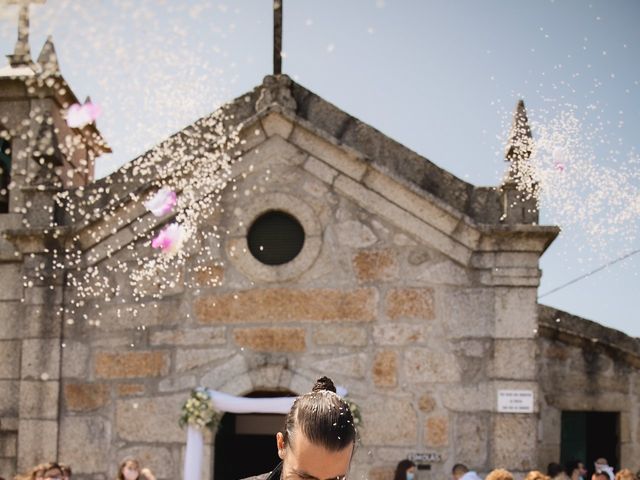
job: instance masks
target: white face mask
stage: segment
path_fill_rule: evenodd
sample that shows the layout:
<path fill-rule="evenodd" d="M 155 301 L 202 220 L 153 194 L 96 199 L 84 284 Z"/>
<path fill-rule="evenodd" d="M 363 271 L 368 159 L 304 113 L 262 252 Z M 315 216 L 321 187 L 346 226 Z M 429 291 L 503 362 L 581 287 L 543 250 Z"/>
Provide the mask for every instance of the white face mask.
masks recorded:
<path fill-rule="evenodd" d="M 406 472 L 406 480 L 414 480 L 415 476 L 415 473 L 413 472 Z"/>

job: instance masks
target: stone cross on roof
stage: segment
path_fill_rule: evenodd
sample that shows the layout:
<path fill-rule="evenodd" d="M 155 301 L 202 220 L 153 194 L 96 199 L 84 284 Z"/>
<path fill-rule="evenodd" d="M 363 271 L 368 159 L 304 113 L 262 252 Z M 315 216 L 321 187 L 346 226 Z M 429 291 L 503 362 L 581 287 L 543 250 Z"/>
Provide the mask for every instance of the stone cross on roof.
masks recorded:
<path fill-rule="evenodd" d="M 43 4 L 47 0 L 4 0 L 6 4 L 12 5 L 16 4 L 20 6 L 18 25 L 18 36 L 13 54 L 8 55 L 10 65 L 14 67 L 26 65 L 30 65 L 32 61 L 30 52 L 29 39 L 29 4 Z"/>
<path fill-rule="evenodd" d="M 274 16 L 274 75 L 278 75 L 282 73 L 282 14 L 283 0 L 274 0 L 273 4 Z"/>

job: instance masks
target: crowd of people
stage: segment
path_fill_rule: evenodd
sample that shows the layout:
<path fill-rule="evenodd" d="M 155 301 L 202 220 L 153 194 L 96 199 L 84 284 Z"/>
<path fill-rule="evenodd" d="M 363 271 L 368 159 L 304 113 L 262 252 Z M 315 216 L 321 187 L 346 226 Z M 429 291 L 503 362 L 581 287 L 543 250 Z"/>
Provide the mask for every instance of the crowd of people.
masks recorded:
<path fill-rule="evenodd" d="M 49 462 L 35 466 L 27 472 L 15 476 L 13 480 L 70 480 L 72 476 L 72 470 L 70 466 L 65 464 L 53 462 Z M 136 459 L 131 457 L 127 457 L 120 463 L 116 477 L 116 480 L 156 480 L 156 478 L 149 468 L 141 468 L 140 462 Z M 0 480 L 4 480 L 1 476 Z"/>
<path fill-rule="evenodd" d="M 549 463 L 546 473 L 536 470 L 531 471 L 525 476 L 525 480 L 588 480 L 588 473 L 583 462 L 576 460 L 567 462 L 564 466 L 558 463 Z M 622 469 L 616 473 L 605 458 L 598 458 L 594 464 L 594 470 L 590 480 L 640 480 L 640 470 L 635 473 L 629 469 Z M 398 462 L 394 476 L 394 480 L 415 480 L 417 466 L 413 461 L 406 459 Z M 459 463 L 452 467 L 452 480 L 483 480 L 478 474 L 463 464 Z M 514 476 L 506 469 L 495 469 L 488 474 L 484 480 L 514 480 Z"/>
<path fill-rule="evenodd" d="M 311 391 L 296 398 L 286 418 L 282 431 L 276 434 L 276 446 L 280 463 L 271 471 L 244 480 L 277 480 L 294 478 L 347 480 L 357 441 L 356 423 L 348 403 L 336 393 L 336 387 L 330 378 L 322 377 L 316 382 Z M 588 473 L 584 463 L 576 460 L 563 466 L 557 463 L 549 463 L 546 473 L 535 470 L 528 473 L 524 480 L 588 480 Z M 70 466 L 51 462 L 36 466 L 27 473 L 15 476 L 14 480 L 71 480 L 72 472 Z M 632 470 L 623 469 L 616 473 L 605 458 L 598 458 L 594 464 L 594 470 L 590 480 L 640 480 L 640 471 L 635 475 Z M 133 458 L 125 458 L 119 466 L 115 480 L 157 480 L 149 468 L 141 468 L 140 462 Z M 418 467 L 413 461 L 406 459 L 399 462 L 395 471 L 394 480 L 416 480 Z M 452 469 L 451 480 L 483 480 L 480 475 L 459 462 Z M 513 474 L 506 469 L 495 469 L 486 476 L 484 480 L 514 480 Z"/>

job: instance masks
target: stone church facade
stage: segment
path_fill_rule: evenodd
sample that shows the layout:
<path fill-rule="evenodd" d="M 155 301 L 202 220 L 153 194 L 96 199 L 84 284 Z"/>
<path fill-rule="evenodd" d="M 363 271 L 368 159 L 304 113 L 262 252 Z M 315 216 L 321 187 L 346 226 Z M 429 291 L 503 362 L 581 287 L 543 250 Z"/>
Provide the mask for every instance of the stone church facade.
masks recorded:
<path fill-rule="evenodd" d="M 150 182 L 124 183 L 132 167 L 127 165 L 109 179 L 91 183 L 93 159 L 108 148 L 93 126 L 73 133 L 83 147 L 69 159 L 63 150 L 48 153 L 64 188 L 86 187 L 81 203 L 90 214 L 88 222 L 74 223 L 59 213 L 52 198 L 56 189 L 35 173 L 40 163 L 34 156 L 33 135 L 12 136 L 37 108 L 52 118 L 52 135 L 65 136 L 61 112 L 75 99 L 41 84 L 33 91 L 24 85 L 39 69 L 13 66 L 0 72 L 0 117 L 13 164 L 7 212 L 0 215 L 0 276 L 0 475 L 7 477 L 52 458 L 72 465 L 75 478 L 113 479 L 118 462 L 127 455 L 141 457 L 161 479 L 180 477 L 186 435 L 177 423 L 180 407 L 193 387 L 202 385 L 237 396 L 273 392 L 307 393 L 317 376 L 328 375 L 345 388 L 362 409 L 364 425 L 353 467 L 356 478 L 388 479 L 397 461 L 413 454 L 424 454 L 420 478 L 443 478 L 458 461 L 482 473 L 501 466 L 520 473 L 559 460 L 566 412 L 606 412 L 616 414 L 618 464 L 635 468 L 640 454 L 640 343 L 623 334 L 538 304 L 539 259 L 558 233 L 557 227 L 539 225 L 532 200 L 521 200 L 509 180 L 497 188 L 469 185 L 282 75 L 266 77 L 264 83 L 226 107 L 228 116 L 242 126 L 241 158 L 233 166 L 233 183 L 222 194 L 222 207 L 198 227 L 228 232 L 206 248 L 216 257 L 208 273 L 221 279 L 219 286 L 207 287 L 207 276 L 185 268 L 169 291 L 132 315 L 121 314 L 141 305 L 125 292 L 117 306 L 98 298 L 86 299 L 86 312 L 101 311 L 99 325 L 57 314 L 67 305 L 71 290 L 50 266 L 72 232 L 86 266 L 133 261 L 134 252 L 149 251 L 148 242 L 135 242 L 134 224 L 143 217 L 151 229 L 159 229 L 168 219 L 153 219 L 133 198 L 149 192 Z M 292 260 L 279 266 L 266 264 L 250 253 L 247 238 L 254 222 L 272 211 L 294 218 L 305 234 L 302 248 Z M 533 409 L 525 414 L 498 411 L 498 394 L 506 389 L 532 393 Z M 112 219 L 100 215 L 104 200 L 92 200 L 91 191 L 109 189 L 107 198 L 119 213 Z M 205 479 L 214 476 L 215 436 L 207 437 Z M 198 258 L 200 245 L 193 247 L 192 262 L 211 261 L 211 256 Z M 61 226 L 48 228 L 54 215 Z M 204 128 L 198 122 L 184 131 Z M 184 280 L 201 286 L 187 289 Z"/>

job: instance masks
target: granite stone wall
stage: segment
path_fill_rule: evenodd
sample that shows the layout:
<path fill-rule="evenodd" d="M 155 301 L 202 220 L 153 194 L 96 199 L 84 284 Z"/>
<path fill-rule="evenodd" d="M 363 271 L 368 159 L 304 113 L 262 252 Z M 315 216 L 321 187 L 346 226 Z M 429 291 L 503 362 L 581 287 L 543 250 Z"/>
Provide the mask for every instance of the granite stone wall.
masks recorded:
<path fill-rule="evenodd" d="M 115 218 L 102 218 L 98 204 L 91 224 L 74 233 L 74 244 L 44 231 L 45 217 L 20 230 L 4 225 L 12 240 L 6 248 L 18 248 L 1 266 L 5 286 L 0 294 L 0 356 L 11 360 L 0 365 L 0 419 L 1 459 L 5 477 L 52 457 L 72 465 L 75 479 L 113 479 L 119 459 L 133 454 L 151 465 L 161 480 L 180 477 L 186 435 L 177 422 L 180 407 L 193 387 L 202 385 L 239 396 L 262 390 L 306 393 L 318 376 L 330 375 L 361 407 L 365 423 L 353 475 L 386 479 L 398 460 L 412 453 L 439 453 L 441 461 L 433 462 L 429 478 L 448 476 L 452 464 L 462 462 L 483 473 L 498 465 L 519 472 L 538 466 L 539 391 L 537 353 L 539 257 L 558 231 L 554 228 L 531 225 L 478 224 L 474 219 L 388 168 L 394 163 L 394 149 L 384 149 L 386 162 L 376 162 L 322 130 L 322 112 L 316 109 L 311 123 L 279 105 L 268 105 L 245 122 L 240 148 L 244 158 L 233 166 L 234 181 L 223 193 L 222 207 L 199 225 L 202 230 L 223 232 L 223 236 L 188 245 L 192 255 L 188 264 L 146 286 L 150 293 L 165 284 L 163 298 L 136 300 L 129 287 L 129 274 L 106 268 L 123 262 L 135 270 L 138 256 L 151 252 L 147 241 L 136 241 L 135 228 L 159 228 L 164 220 L 152 219 L 120 184 L 113 185 L 122 203 Z M 272 209 L 285 211 L 300 221 L 306 235 L 303 249 L 293 261 L 278 267 L 261 264 L 247 251 L 246 232 L 258 215 Z M 49 268 L 56 249 L 77 248 L 85 268 L 99 268 L 108 283 L 121 287 L 117 302 L 63 285 L 63 277 Z M 528 414 L 497 413 L 497 390 L 524 389 L 535 392 L 535 411 Z M 208 436 L 203 478 L 212 478 L 213 436 Z M 460 185 L 459 202 L 472 201 L 466 186 Z M 73 315 L 58 315 L 64 305 L 76 311 Z M 219 279 L 219 286 L 209 287 L 211 277 Z M 197 265 L 210 267 L 206 272 L 193 269 Z M 365 131 L 373 139 L 379 132 Z"/>

